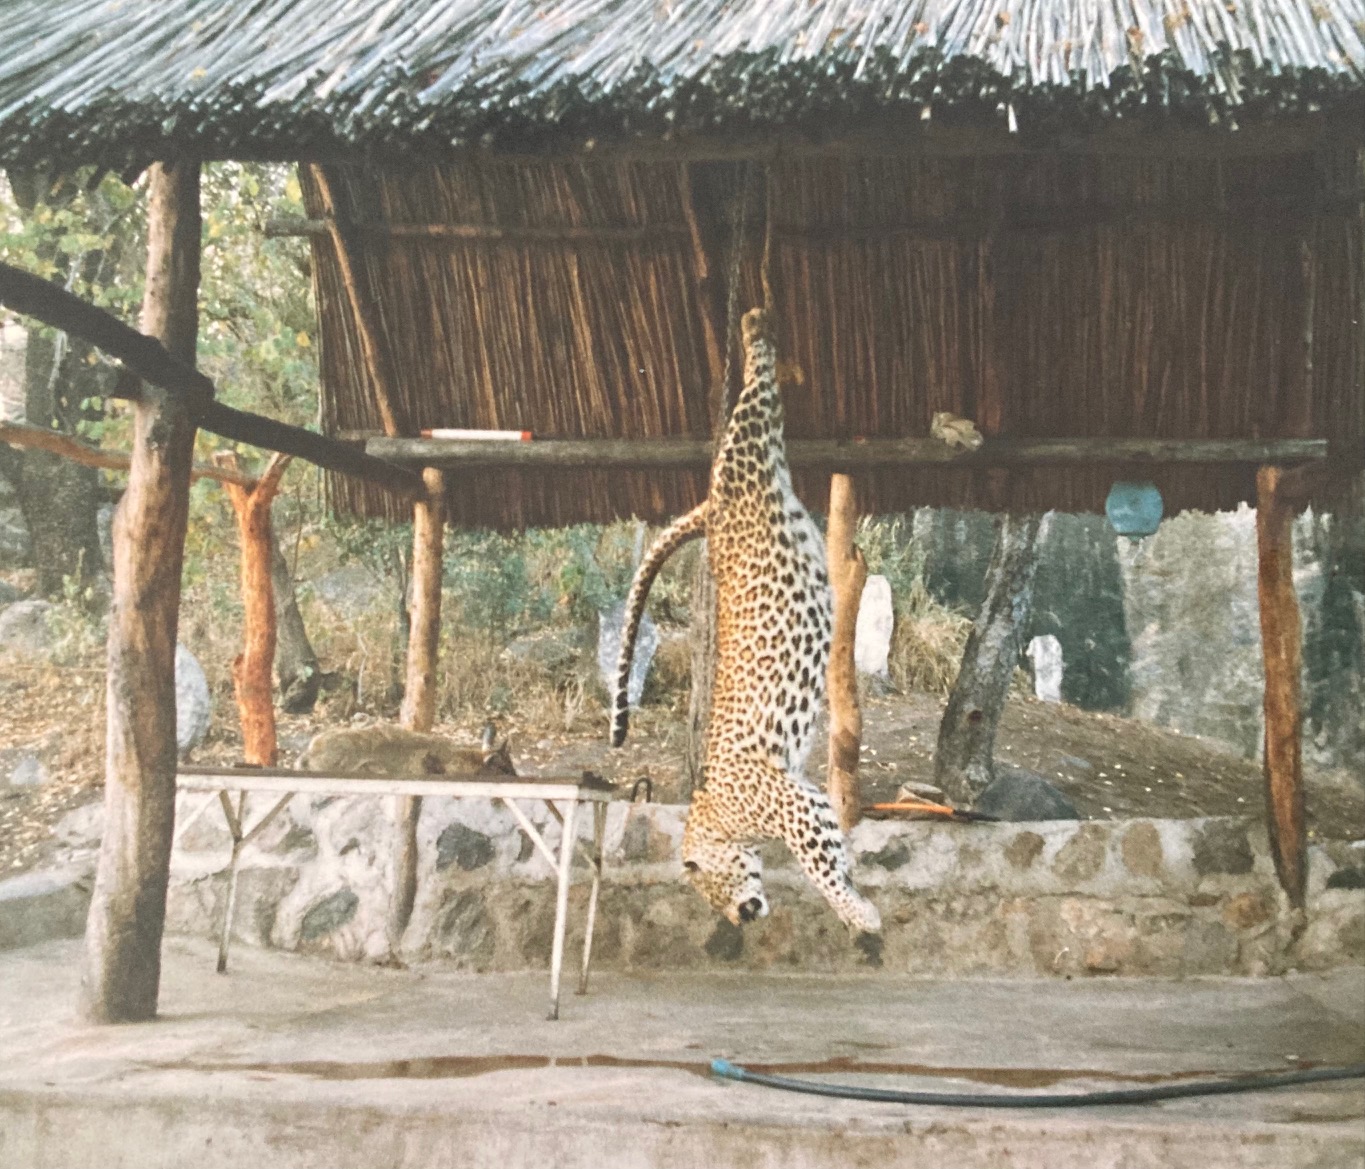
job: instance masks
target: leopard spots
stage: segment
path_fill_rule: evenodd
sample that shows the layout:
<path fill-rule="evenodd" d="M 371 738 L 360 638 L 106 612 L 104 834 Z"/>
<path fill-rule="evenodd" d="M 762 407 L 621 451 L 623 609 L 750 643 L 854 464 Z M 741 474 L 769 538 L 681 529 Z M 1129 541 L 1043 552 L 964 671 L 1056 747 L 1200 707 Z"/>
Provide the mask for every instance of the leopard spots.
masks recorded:
<path fill-rule="evenodd" d="M 712 470 L 708 501 L 660 535 L 639 569 L 632 587 L 614 705 L 613 744 L 620 745 L 626 729 L 625 689 L 631 650 L 648 588 L 663 559 L 685 540 L 705 533 L 717 597 L 716 626 L 717 662 L 705 755 L 703 788 L 694 795 L 684 835 L 683 862 L 689 879 L 712 906 L 736 924 L 768 913 L 756 843 L 764 837 L 782 838 L 808 877 L 844 922 L 863 931 L 879 929 L 878 910 L 853 887 L 843 839 L 826 795 L 803 777 L 825 684 L 832 624 L 831 599 L 822 534 L 795 494 L 785 454 L 782 408 L 775 374 L 775 355 L 765 312 L 754 310 L 744 317 L 745 382 Z"/>

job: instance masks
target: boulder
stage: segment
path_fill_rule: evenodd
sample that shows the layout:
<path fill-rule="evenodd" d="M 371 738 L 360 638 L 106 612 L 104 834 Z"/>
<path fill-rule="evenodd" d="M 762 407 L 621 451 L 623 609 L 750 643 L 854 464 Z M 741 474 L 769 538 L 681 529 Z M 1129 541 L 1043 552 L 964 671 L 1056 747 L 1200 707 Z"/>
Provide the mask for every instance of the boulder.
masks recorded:
<path fill-rule="evenodd" d="M 861 597 L 855 632 L 855 664 L 859 672 L 884 679 L 889 677 L 888 669 L 889 655 L 894 627 L 894 613 L 892 591 L 888 578 L 881 575 L 872 575 L 867 578 Z"/>
<path fill-rule="evenodd" d="M 1040 701 L 1056 703 L 1061 702 L 1063 671 L 1063 655 L 1061 643 L 1052 633 L 1033 637 L 1029 643 L 1026 653 L 1033 665 L 1035 695 Z"/>
<path fill-rule="evenodd" d="M 0 607 L 3 607 L 23 599 L 24 594 L 19 590 L 5 581 L 0 580 Z"/>
<path fill-rule="evenodd" d="M 600 677 L 604 688 L 609 695 L 613 693 L 626 613 L 626 602 L 621 601 L 600 613 L 597 658 Z M 636 708 L 641 701 L 650 667 L 660 642 L 659 632 L 647 612 L 642 618 L 636 641 L 627 688 L 628 704 Z"/>
<path fill-rule="evenodd" d="M 84 931 L 93 881 L 89 867 L 82 865 L 58 869 L 35 871 L 0 880 L 0 950 L 23 947 L 58 938 L 79 938 Z"/>
<path fill-rule="evenodd" d="M 1076 820 L 1081 818 L 1076 808 L 1065 794 L 1041 776 L 1025 769 L 1000 764 L 996 769 L 996 778 L 983 790 L 972 809 L 1006 821 Z"/>
<path fill-rule="evenodd" d="M 183 759 L 204 740 L 211 722 L 212 702 L 207 679 L 198 661 L 183 645 L 177 644 L 175 660 L 176 701 L 176 732 L 179 755 Z"/>
<path fill-rule="evenodd" d="M 33 656 L 44 656 L 51 651 L 53 642 L 50 620 L 53 605 L 45 600 L 33 599 L 13 602 L 0 611 L 0 652 L 8 651 Z"/>
<path fill-rule="evenodd" d="M 568 672 L 578 658 L 579 649 L 573 631 L 549 629 L 521 637 L 510 642 L 503 651 L 503 656 L 515 661 L 540 667 L 553 674 Z"/>
<path fill-rule="evenodd" d="M 36 787 L 44 785 L 50 778 L 50 773 L 47 767 L 38 756 L 30 752 L 23 752 L 8 768 L 7 780 L 12 787 Z"/>
<path fill-rule="evenodd" d="M 15 493 L 9 482 L 4 476 L 0 476 L 0 567 L 18 567 L 28 564 L 31 554 L 31 544 L 29 531 Z"/>

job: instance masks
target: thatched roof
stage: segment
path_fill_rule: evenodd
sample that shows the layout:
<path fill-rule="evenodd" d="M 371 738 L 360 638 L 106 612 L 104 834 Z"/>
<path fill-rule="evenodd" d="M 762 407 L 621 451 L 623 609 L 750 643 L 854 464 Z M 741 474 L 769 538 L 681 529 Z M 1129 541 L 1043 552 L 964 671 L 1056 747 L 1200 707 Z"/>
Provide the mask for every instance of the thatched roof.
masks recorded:
<path fill-rule="evenodd" d="M 1102 154 L 971 157 L 790 158 L 773 165 L 773 283 L 781 353 L 800 374 L 785 390 L 791 438 L 922 438 L 936 410 L 976 419 L 990 432 L 1014 437 L 1321 438 L 1365 444 L 1365 278 L 1359 161 L 1353 145 L 1270 157 L 1156 158 Z M 403 432 L 433 427 L 525 428 L 547 438 L 706 437 L 710 428 L 705 289 L 686 224 L 689 192 L 714 206 L 741 185 L 743 165 L 653 162 L 487 163 L 354 174 L 339 192 L 343 217 L 394 230 L 362 232 L 361 290 L 379 312 L 380 345 Z M 479 471 L 452 476 L 450 507 L 456 523 L 516 526 L 639 515 L 657 521 L 680 513 L 702 497 L 705 476 L 683 472 Z M 879 471 L 861 478 L 866 508 L 890 512 L 927 504 L 1097 511 L 1123 466 L 993 473 L 949 468 Z M 379 431 L 380 419 L 330 239 L 321 234 L 313 246 L 322 323 L 323 420 L 328 431 Z M 1162 487 L 1169 509 L 1227 507 L 1255 497 L 1251 467 L 1140 469 Z M 741 308 L 760 302 L 761 173 L 743 273 Z M 333 483 L 341 507 L 397 517 L 403 510 L 358 482 Z M 827 483 L 809 475 L 802 490 L 822 510 Z M 439 224 L 498 226 L 504 233 L 430 231 Z M 317 190 L 305 183 L 310 214 L 322 214 Z M 587 241 L 581 229 L 611 229 Z"/>
<path fill-rule="evenodd" d="M 1119 118 L 1230 126 L 1292 113 L 1359 112 L 1365 77 L 1365 4 L 1357 0 L 510 0 L 6 0 L 0 14 L 0 162 L 45 159 L 126 165 L 185 153 L 205 158 L 385 157 L 429 159 L 469 145 L 538 146 L 694 134 L 724 136 L 782 130 L 830 135 L 852 126 L 983 123 L 1030 133 L 1096 128 Z"/>

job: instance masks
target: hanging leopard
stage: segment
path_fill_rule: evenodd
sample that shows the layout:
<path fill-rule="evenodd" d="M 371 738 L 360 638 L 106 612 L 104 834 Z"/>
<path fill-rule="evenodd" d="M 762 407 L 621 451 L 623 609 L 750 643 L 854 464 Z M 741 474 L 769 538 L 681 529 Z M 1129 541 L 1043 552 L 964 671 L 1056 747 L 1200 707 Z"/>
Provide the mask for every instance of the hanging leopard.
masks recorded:
<path fill-rule="evenodd" d="M 688 541 L 705 535 L 716 588 L 716 667 L 711 718 L 705 741 L 702 787 L 693 796 L 683 839 L 683 864 L 692 883 L 715 909 L 736 925 L 768 914 L 757 842 L 765 837 L 781 839 L 844 923 L 866 932 L 880 929 L 879 911 L 853 886 L 844 841 L 827 795 L 804 776 L 824 688 L 832 625 L 831 596 L 822 535 L 793 490 L 786 454 L 773 339 L 767 313 L 756 308 L 743 317 L 744 381 L 712 469 L 708 498 L 660 534 L 639 566 L 629 595 L 613 701 L 611 742 L 620 747 L 628 727 L 627 687 L 634 645 L 649 588 L 667 557 Z"/>

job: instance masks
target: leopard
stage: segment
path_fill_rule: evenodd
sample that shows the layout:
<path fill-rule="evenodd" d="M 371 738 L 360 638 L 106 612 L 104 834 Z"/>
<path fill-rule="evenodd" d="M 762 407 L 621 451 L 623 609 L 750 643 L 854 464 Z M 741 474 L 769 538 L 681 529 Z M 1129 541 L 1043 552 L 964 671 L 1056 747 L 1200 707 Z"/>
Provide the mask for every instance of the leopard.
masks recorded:
<path fill-rule="evenodd" d="M 771 319 L 766 309 L 756 308 L 743 316 L 744 379 L 712 466 L 707 498 L 660 533 L 637 568 L 630 590 L 611 708 L 610 742 L 619 748 L 629 731 L 628 682 L 635 641 L 650 587 L 667 558 L 691 540 L 706 537 L 708 562 L 716 584 L 716 660 L 711 717 L 703 743 L 702 782 L 692 799 L 684 830 L 681 856 L 685 873 L 702 897 L 735 926 L 769 915 L 770 906 L 763 883 L 760 841 L 779 838 L 839 918 L 854 930 L 870 933 L 880 930 L 879 910 L 853 885 L 848 850 L 827 794 L 806 777 L 805 770 L 824 694 L 832 628 L 832 598 L 822 533 L 794 490 L 785 447 L 784 418 Z"/>

